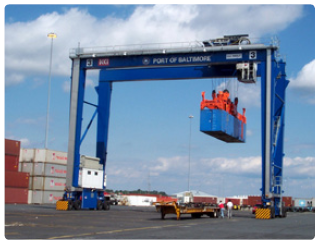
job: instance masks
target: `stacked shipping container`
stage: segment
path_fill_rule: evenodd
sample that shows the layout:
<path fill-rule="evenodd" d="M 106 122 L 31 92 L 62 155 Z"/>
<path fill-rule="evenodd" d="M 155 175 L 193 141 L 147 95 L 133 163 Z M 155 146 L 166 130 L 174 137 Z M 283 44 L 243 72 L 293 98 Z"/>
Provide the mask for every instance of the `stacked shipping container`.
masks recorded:
<path fill-rule="evenodd" d="M 66 184 L 67 160 L 67 153 L 45 149 L 21 149 L 20 154 L 19 170 L 30 174 L 29 189 L 29 203 L 37 204 L 50 203 L 55 203 L 62 198 Z"/>
<path fill-rule="evenodd" d="M 208 203 L 217 204 L 217 197 L 208 197 L 202 196 L 204 197 L 200 196 L 194 196 L 193 198 L 193 202 L 198 203 Z"/>
<path fill-rule="evenodd" d="M 18 172 L 19 161 L 20 147 L 20 141 L 5 139 L 5 203 L 13 203 L 24 204 L 28 203 L 28 197 L 29 177 L 29 173 Z"/>
<path fill-rule="evenodd" d="M 287 196 L 283 196 L 282 199 L 283 203 L 284 201 L 284 206 L 289 207 L 293 206 L 292 205 L 292 197 Z"/>
<path fill-rule="evenodd" d="M 256 205 L 257 204 L 261 204 L 261 196 L 248 196 L 248 205 L 252 207 Z"/>
<path fill-rule="evenodd" d="M 238 198 L 226 198 L 225 201 L 226 204 L 229 200 L 234 204 L 232 205 L 236 205 L 239 206 L 240 204 L 240 199 Z"/>

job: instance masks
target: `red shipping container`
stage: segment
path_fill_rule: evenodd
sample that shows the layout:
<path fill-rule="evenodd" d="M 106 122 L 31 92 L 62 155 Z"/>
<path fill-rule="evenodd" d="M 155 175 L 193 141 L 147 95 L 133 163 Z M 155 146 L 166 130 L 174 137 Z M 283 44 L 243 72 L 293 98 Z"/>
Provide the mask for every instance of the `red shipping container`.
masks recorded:
<path fill-rule="evenodd" d="M 284 197 L 286 196 L 282 197 L 282 201 L 283 201 L 286 207 L 288 207 L 292 206 L 292 197 Z"/>
<path fill-rule="evenodd" d="M 250 205 L 248 203 L 248 199 L 243 199 L 242 201 L 242 205 Z"/>
<path fill-rule="evenodd" d="M 17 188 L 5 187 L 5 203 L 10 203 L 27 204 L 28 202 L 28 189 L 22 188 Z"/>
<path fill-rule="evenodd" d="M 240 205 L 240 199 L 234 198 L 226 198 L 225 201 L 226 204 L 230 199 L 231 201 L 234 205 Z"/>
<path fill-rule="evenodd" d="M 261 204 L 261 196 L 248 196 L 248 205 L 253 206 L 257 204 Z"/>
<path fill-rule="evenodd" d="M 18 156 L 19 158 L 20 152 L 20 141 L 11 140 L 7 139 L 5 139 L 5 154 L 14 155 Z"/>
<path fill-rule="evenodd" d="M 13 171 L 18 172 L 19 160 L 19 156 L 13 155 L 11 155 L 5 154 L 5 171 Z"/>
<path fill-rule="evenodd" d="M 169 196 L 158 196 L 157 198 L 157 202 L 162 202 L 160 201 L 169 202 L 173 201 L 177 202 L 177 198 L 173 198 Z"/>
<path fill-rule="evenodd" d="M 5 171 L 5 187 L 23 188 L 27 188 L 28 190 L 29 184 L 29 173 L 19 172 L 9 171 Z"/>
<path fill-rule="evenodd" d="M 215 201 L 214 197 L 204 197 L 194 196 L 193 198 L 193 202 L 198 203 L 215 203 Z"/>

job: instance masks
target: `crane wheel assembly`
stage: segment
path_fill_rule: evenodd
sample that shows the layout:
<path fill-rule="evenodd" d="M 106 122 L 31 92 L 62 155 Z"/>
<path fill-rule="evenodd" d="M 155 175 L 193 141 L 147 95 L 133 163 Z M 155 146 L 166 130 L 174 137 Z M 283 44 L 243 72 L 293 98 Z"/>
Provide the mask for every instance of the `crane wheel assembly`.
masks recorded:
<path fill-rule="evenodd" d="M 73 210 L 80 210 L 81 208 L 81 201 L 77 200 L 76 201 L 68 200 L 60 200 L 56 202 L 56 210 L 64 211 Z M 110 203 L 106 201 L 102 202 L 103 201 L 99 200 L 98 199 L 96 208 L 92 208 L 92 209 L 101 210 L 106 210 L 106 211 L 110 210 Z"/>

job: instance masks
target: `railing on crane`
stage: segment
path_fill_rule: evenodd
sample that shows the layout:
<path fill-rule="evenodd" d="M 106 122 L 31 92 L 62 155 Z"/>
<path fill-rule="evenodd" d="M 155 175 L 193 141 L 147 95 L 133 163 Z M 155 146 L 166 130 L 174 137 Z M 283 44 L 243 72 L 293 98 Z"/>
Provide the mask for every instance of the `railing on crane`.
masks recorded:
<path fill-rule="evenodd" d="M 265 48 L 265 44 L 252 44 L 247 35 L 230 35 L 219 38 L 202 41 L 181 42 L 163 43 L 134 44 L 128 45 L 115 45 L 111 46 L 89 47 L 80 47 L 80 43 L 78 48 L 70 49 L 69 54 L 69 58 L 84 57 L 116 56 L 139 55 L 158 54 L 181 53 L 206 52 L 209 51 L 223 51 L 227 46 L 229 50 L 231 46 L 235 50 L 250 48 L 263 49 Z M 276 46 L 274 40 L 271 46 Z"/>

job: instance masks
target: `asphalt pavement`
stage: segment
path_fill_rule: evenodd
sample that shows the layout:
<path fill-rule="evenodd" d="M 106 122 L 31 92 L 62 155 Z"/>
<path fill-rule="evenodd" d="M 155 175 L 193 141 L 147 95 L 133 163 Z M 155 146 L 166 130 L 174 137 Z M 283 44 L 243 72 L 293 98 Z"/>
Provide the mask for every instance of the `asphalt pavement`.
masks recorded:
<path fill-rule="evenodd" d="M 309 240 L 315 238 L 315 213 L 308 212 L 302 213 L 288 213 L 287 218 L 278 218 L 266 220 L 255 219 L 253 214 L 249 211 L 233 211 L 233 219 L 228 219 L 212 218 L 205 216 L 198 218 L 191 218 L 190 214 L 186 215 L 182 215 L 180 220 L 177 220 L 175 215 L 171 214 L 166 215 L 164 220 L 161 219 L 160 213 L 156 212 L 155 207 L 111 206 L 109 211 L 86 210 L 56 211 L 54 205 L 19 205 L 5 204 L 5 238 L 9 240 L 14 239 L 21 239 L 25 240 L 34 239 L 49 239 L 54 240 L 77 239 L 83 240 L 88 239 L 150 240 L 162 239 L 171 240 L 212 240 L 235 239 L 255 239 L 259 240 L 268 239 L 282 239 L 286 240 L 299 239 L 304 239 Z"/>

